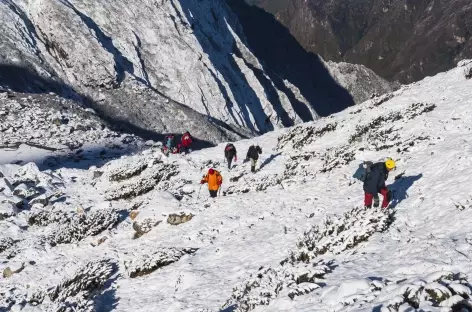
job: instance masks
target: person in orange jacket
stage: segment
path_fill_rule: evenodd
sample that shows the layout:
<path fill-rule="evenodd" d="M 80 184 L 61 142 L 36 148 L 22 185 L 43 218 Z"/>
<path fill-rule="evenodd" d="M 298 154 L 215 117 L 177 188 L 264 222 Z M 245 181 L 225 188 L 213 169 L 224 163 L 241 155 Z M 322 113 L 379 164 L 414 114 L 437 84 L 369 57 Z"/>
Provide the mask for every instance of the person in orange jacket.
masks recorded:
<path fill-rule="evenodd" d="M 223 180 L 221 175 L 218 171 L 213 169 L 214 168 L 210 168 L 208 171 L 207 175 L 204 176 L 200 183 L 203 184 L 208 183 L 208 187 L 210 195 L 210 197 L 214 198 L 217 197 L 218 191 L 222 184 Z"/>

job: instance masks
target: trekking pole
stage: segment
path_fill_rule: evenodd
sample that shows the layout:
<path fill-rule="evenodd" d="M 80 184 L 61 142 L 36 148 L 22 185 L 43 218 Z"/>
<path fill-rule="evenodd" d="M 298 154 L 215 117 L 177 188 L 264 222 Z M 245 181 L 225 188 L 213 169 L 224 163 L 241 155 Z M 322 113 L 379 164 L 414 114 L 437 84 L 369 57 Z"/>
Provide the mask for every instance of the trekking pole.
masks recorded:
<path fill-rule="evenodd" d="M 204 184 L 201 184 L 199 189 L 196 201 L 197 204 L 199 199 L 201 189 L 203 185 Z"/>

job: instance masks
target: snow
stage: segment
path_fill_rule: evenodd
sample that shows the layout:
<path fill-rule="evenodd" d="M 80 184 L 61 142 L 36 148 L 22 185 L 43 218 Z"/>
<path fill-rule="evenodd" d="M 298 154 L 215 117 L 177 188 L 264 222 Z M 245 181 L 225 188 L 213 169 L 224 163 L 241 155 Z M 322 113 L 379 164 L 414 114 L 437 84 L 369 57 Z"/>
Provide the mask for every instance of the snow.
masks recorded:
<path fill-rule="evenodd" d="M 307 120 L 302 111 L 310 113 L 314 120 L 323 111 L 334 111 L 324 107 L 336 98 L 341 108 L 354 104 L 333 90 L 304 89 L 299 80 L 313 79 L 298 75 L 293 77 L 276 73 L 264 60 L 266 54 L 258 55 L 252 51 L 238 18 L 223 0 L 142 0 L 138 3 L 121 0 L 103 0 L 99 3 L 88 0 L 37 1 L 23 0 L 0 1 L 0 17 L 3 22 L 0 26 L 0 65 L 9 75 L 0 80 L 0 89 L 36 93 L 55 93 L 68 97 L 80 98 L 93 107 L 88 109 L 87 113 L 104 115 L 118 123 L 147 130 L 156 134 L 191 132 L 196 138 L 212 143 L 238 139 Z M 356 103 L 368 98 L 374 93 L 380 94 L 393 90 L 389 84 L 372 72 L 358 65 L 324 63 L 332 72 L 333 78 L 352 92 Z M 58 124 L 56 129 L 67 133 L 78 129 L 67 124 Z M 13 134 L 17 124 L 13 120 L 4 131 Z M 29 115 L 21 119 L 22 124 L 28 122 Z M 0 115 L 9 113 L 1 108 Z M 26 111 L 20 105 L 15 110 Z M 51 139 L 50 143 L 64 144 Z"/>
<path fill-rule="evenodd" d="M 147 150 L 129 149 L 116 159 L 83 160 L 70 167 L 70 159 L 59 159 L 54 167 L 44 167 L 30 163 L 22 165 L 5 164 L 0 166 L 3 177 L 0 186 L 3 202 L 17 187 L 22 205 L 0 223 L 0 261 L 3 268 L 25 264 L 22 270 L 0 280 L 0 309 L 16 311 L 45 311 L 69 304 L 79 311 L 292 311 L 407 311 L 415 309 L 430 311 L 470 308 L 472 262 L 471 209 L 458 209 L 454 203 L 470 200 L 471 166 L 472 89 L 461 67 L 402 88 L 384 97 L 378 97 L 335 115 L 293 128 L 274 131 L 257 138 L 235 142 L 240 158 L 231 172 L 227 169 L 223 155 L 225 144 L 184 155 L 161 156 L 158 146 L 148 144 Z M 382 160 L 393 156 L 399 168 L 389 176 L 387 184 L 395 193 L 390 210 L 363 209 L 362 184 L 351 177 L 363 160 Z M 198 183 L 209 167 L 216 167 L 223 176 L 223 190 L 218 198 L 210 200 L 208 191 Z M 241 162 L 249 146 L 258 143 L 263 150 L 256 174 L 250 174 L 249 164 Z M 27 197 L 46 195 L 46 199 L 33 204 Z"/>

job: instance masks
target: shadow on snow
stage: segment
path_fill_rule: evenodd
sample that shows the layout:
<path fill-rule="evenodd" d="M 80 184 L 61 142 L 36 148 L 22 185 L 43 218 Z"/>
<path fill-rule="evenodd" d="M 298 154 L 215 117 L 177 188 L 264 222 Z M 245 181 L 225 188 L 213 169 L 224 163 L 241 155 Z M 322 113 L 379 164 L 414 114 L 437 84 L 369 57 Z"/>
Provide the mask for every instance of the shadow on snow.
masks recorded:
<path fill-rule="evenodd" d="M 390 204 L 390 208 L 394 208 L 404 200 L 409 197 L 408 193 L 407 192 L 410 187 L 417 181 L 423 177 L 423 176 L 420 172 L 420 174 L 413 176 L 404 176 L 397 180 L 392 184 L 387 187 L 392 191 L 393 198 Z"/>

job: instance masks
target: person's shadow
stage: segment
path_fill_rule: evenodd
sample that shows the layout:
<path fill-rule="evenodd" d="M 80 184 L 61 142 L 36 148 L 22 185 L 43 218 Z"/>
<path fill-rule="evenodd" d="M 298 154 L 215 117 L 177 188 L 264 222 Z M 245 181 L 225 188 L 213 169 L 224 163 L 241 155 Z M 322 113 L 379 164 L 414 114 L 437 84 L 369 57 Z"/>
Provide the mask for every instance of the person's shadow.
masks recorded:
<path fill-rule="evenodd" d="M 414 176 L 402 176 L 396 179 L 394 183 L 388 186 L 388 188 L 392 193 L 392 200 L 390 204 L 390 208 L 394 208 L 400 203 L 404 200 L 409 197 L 407 192 L 410 187 L 417 181 L 422 178 L 423 175 L 421 173 Z"/>

